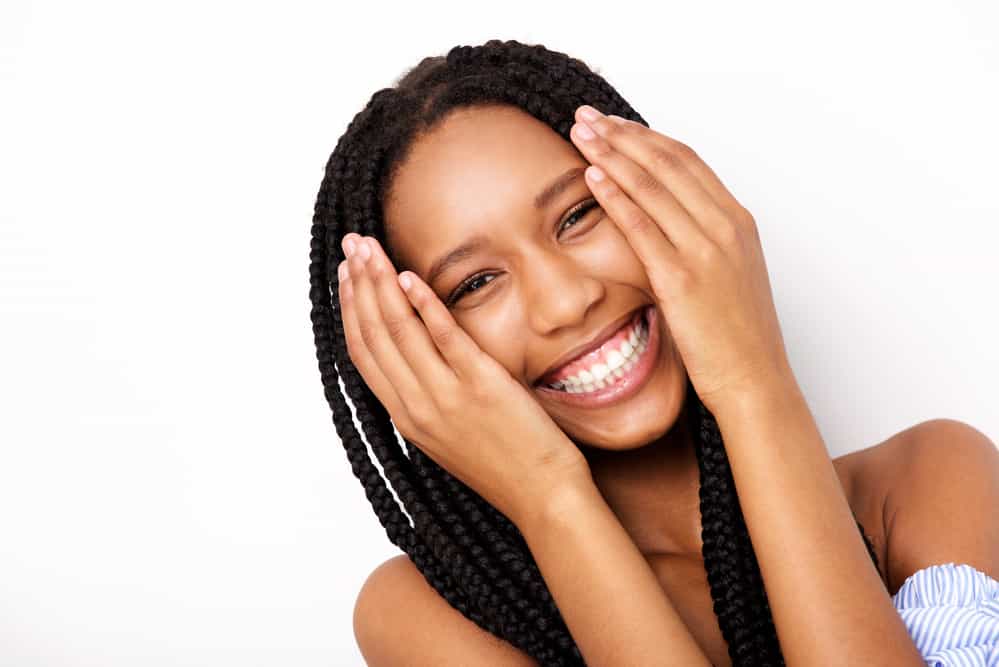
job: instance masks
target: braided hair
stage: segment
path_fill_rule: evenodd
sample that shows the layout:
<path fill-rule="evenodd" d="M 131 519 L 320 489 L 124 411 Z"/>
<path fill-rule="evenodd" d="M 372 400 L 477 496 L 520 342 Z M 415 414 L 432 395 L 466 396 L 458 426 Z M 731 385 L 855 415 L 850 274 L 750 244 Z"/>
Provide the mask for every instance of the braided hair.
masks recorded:
<path fill-rule="evenodd" d="M 310 300 L 317 359 L 326 398 L 348 459 L 390 541 L 406 553 L 427 581 L 450 605 L 485 630 L 519 648 L 546 667 L 585 664 L 519 529 L 504 515 L 403 437 L 404 453 L 386 409 L 367 386 L 349 358 L 344 336 L 336 267 L 345 258 L 339 241 L 349 232 L 376 238 L 396 267 L 400 265 L 386 240 L 382 210 L 388 188 L 418 135 L 430 132 L 451 110 L 478 105 L 509 105 L 522 109 L 558 132 L 567 142 L 577 106 L 588 103 L 606 112 L 648 125 L 601 75 L 568 54 L 514 41 L 491 40 L 479 46 L 453 46 L 445 56 L 427 57 L 397 80 L 395 86 L 378 90 L 350 123 L 329 158 L 315 204 L 310 247 Z M 784 664 L 764 585 L 741 509 L 718 423 L 697 396 L 688 378 L 684 413 L 694 437 L 700 480 L 702 555 L 718 622 L 734 667 Z M 384 477 L 372 463 L 337 380 L 341 379 Z M 860 522 L 856 522 L 876 568 L 879 562 Z M 389 480 L 403 507 L 393 497 L 385 480 Z"/>

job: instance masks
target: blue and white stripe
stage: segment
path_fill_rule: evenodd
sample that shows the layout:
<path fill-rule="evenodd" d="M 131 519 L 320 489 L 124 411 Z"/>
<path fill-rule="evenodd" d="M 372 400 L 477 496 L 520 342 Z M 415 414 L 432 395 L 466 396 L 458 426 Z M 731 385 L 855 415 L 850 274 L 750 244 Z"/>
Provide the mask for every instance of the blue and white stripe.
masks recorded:
<path fill-rule="evenodd" d="M 999 582 L 970 565 L 957 565 L 952 562 L 927 567 L 912 574 L 902 585 L 892 600 L 928 667 L 999 667 Z"/>

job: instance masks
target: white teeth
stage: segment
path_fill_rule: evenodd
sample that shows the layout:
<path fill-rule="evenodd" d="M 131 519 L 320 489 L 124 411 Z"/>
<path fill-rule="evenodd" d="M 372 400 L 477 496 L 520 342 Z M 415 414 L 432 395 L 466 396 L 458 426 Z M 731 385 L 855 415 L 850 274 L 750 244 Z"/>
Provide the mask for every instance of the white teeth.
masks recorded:
<path fill-rule="evenodd" d="M 606 364 L 598 363 L 589 369 L 582 370 L 577 375 L 568 377 L 558 382 L 546 385 L 550 388 L 575 394 L 590 392 L 604 387 L 623 377 L 633 369 L 642 353 L 647 349 L 649 335 L 643 317 L 629 334 L 629 338 L 616 349 L 608 352 Z"/>

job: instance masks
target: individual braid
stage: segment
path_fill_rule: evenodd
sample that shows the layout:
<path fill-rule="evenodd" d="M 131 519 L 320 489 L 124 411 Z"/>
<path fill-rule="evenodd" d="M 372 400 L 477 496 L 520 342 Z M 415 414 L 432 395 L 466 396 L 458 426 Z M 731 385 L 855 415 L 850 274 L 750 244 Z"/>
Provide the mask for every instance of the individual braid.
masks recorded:
<path fill-rule="evenodd" d="M 579 60 L 541 46 L 493 39 L 479 46 L 455 46 L 443 56 L 427 57 L 397 80 L 394 87 L 378 90 L 350 123 L 328 159 L 314 210 L 310 251 L 310 312 L 323 388 L 348 459 L 390 541 L 404 551 L 427 580 L 449 604 L 485 630 L 519 648 L 545 667 L 585 664 L 520 530 L 507 517 L 404 438 L 401 448 L 388 413 L 350 361 L 344 337 L 336 267 L 344 258 L 340 241 L 349 231 L 376 238 L 397 268 L 401 266 L 387 241 L 383 217 L 384 203 L 396 173 L 417 137 L 431 131 L 455 109 L 489 105 L 515 106 L 548 125 L 568 142 L 576 108 L 584 103 L 649 126 L 604 78 Z M 720 628 L 734 667 L 784 664 L 756 556 L 751 544 L 717 422 L 697 396 L 689 380 L 683 417 L 692 426 L 700 475 L 700 503 L 704 564 Z M 362 430 L 385 475 L 375 467 L 353 419 L 345 395 L 350 397 Z M 856 522 L 876 568 L 879 562 L 860 522 Z M 401 508 L 386 484 L 387 478 L 402 503 Z"/>

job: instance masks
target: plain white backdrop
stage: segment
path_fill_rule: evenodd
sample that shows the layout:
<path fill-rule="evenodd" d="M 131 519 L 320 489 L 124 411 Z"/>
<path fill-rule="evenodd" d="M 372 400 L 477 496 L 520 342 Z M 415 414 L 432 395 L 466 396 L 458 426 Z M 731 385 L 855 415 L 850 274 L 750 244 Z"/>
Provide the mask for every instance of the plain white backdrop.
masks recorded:
<path fill-rule="evenodd" d="M 320 382 L 309 315 L 308 263 L 311 216 L 325 162 L 346 126 L 370 97 L 424 57 L 495 38 L 540 43 L 580 58 L 600 72 L 657 130 L 693 145 L 758 221 L 791 362 L 833 457 L 873 445 L 916 422 L 943 417 L 965 421 L 997 441 L 999 202 L 996 198 L 999 102 L 998 12 L 993 2 L 803 2 L 507 5 L 261 2 L 7 2 L 0 12 L 0 664 L 15 667 L 287 665 L 364 665 L 351 631 L 355 595 L 372 567 L 396 554 L 345 459 Z"/>

